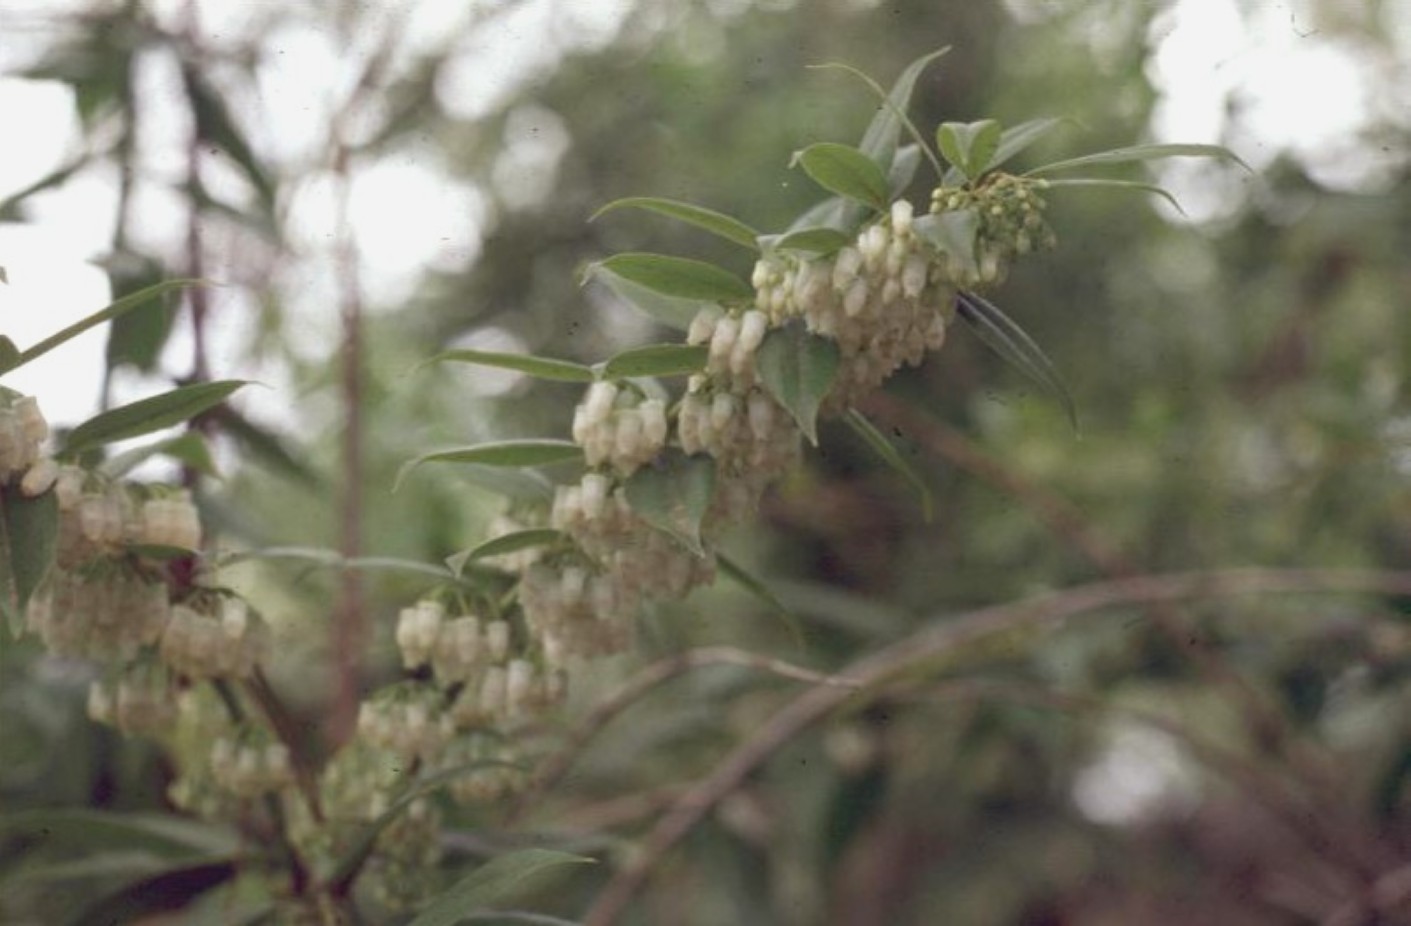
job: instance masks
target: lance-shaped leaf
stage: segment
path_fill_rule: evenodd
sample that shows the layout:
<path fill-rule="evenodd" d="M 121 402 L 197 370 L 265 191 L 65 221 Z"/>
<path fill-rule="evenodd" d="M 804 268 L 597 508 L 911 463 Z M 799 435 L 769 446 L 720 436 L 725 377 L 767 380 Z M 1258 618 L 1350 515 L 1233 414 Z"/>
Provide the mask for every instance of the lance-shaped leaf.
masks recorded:
<path fill-rule="evenodd" d="M 804 648 L 804 640 L 801 625 L 797 616 L 784 605 L 763 581 L 759 579 L 743 567 L 723 554 L 717 553 L 716 557 L 717 565 L 722 573 L 763 603 L 782 619 L 799 650 Z"/>
<path fill-rule="evenodd" d="M 765 390 L 788 411 L 810 442 L 817 446 L 816 419 L 822 402 L 832 387 L 838 373 L 840 358 L 837 346 L 833 341 L 808 333 L 801 325 L 792 324 L 782 328 L 773 330 L 764 338 L 756 355 L 756 365 L 760 381 Z"/>
<path fill-rule="evenodd" d="M 887 176 L 891 199 L 899 198 L 912 181 L 919 166 L 923 150 L 919 144 L 912 143 L 898 149 L 888 170 Z"/>
<path fill-rule="evenodd" d="M 976 240 L 979 227 L 979 216 L 973 209 L 964 209 L 921 216 L 914 220 L 913 229 L 915 234 L 934 248 L 950 257 L 966 277 L 973 278 L 979 274 L 975 252 Z"/>
<path fill-rule="evenodd" d="M 1027 121 L 1004 130 L 1001 135 L 998 147 L 990 161 L 989 170 L 997 169 L 1017 155 L 1040 140 L 1051 131 L 1065 122 L 1072 123 L 1072 119 L 1046 117 Z M 942 182 L 945 186 L 956 186 L 964 182 L 965 176 L 960 169 L 953 167 L 947 170 Z"/>
<path fill-rule="evenodd" d="M 638 469 L 627 481 L 624 488 L 627 500 L 635 513 L 653 526 L 676 538 L 697 556 L 705 555 L 700 536 L 701 523 L 710 504 L 715 489 L 716 469 L 714 461 L 704 455 L 688 456 L 674 451 L 655 463 Z"/>
<path fill-rule="evenodd" d="M 61 452 L 62 456 L 73 457 L 86 450 L 112 442 L 139 436 L 182 423 L 219 404 L 247 382 L 240 380 L 224 380 L 190 385 L 101 413 L 76 427 L 70 434 Z"/>
<path fill-rule="evenodd" d="M 542 379 L 557 381 L 587 383 L 593 381 L 594 375 L 591 367 L 571 361 L 520 354 L 485 351 L 472 349 L 454 349 L 439 353 L 424 361 L 422 365 L 446 362 L 468 363 L 519 372 Z"/>
<path fill-rule="evenodd" d="M 235 552 L 220 558 L 219 565 L 226 566 L 250 560 L 288 560 L 305 563 L 311 566 L 354 571 L 381 572 L 396 572 L 430 577 L 443 581 L 458 577 L 452 575 L 444 568 L 416 560 L 379 556 L 347 558 L 337 551 L 328 548 L 285 546 L 281 547 L 265 547 Z"/>
<path fill-rule="evenodd" d="M 769 245 L 772 249 L 801 251 L 827 257 L 853 242 L 853 236 L 849 235 L 830 227 L 811 227 L 789 232 L 772 240 Z"/>
<path fill-rule="evenodd" d="M 1162 187 L 1142 182 L 1102 178 L 1065 178 L 1061 179 L 1042 181 L 1044 188 L 1077 187 L 1103 188 L 1150 193 L 1160 196 L 1181 214 L 1185 215 L 1184 211 L 1174 196 Z"/>
<path fill-rule="evenodd" d="M 467 564 L 479 560 L 552 544 L 564 538 L 563 532 L 550 528 L 533 528 L 507 533 L 487 540 L 470 549 L 462 551 L 446 559 L 446 565 L 458 578 Z"/>
<path fill-rule="evenodd" d="M 686 375 L 698 372 L 704 368 L 708 355 L 707 347 L 677 344 L 654 344 L 631 349 L 617 354 L 602 365 L 601 376 L 607 379 L 620 379 L 632 377 L 664 377 Z"/>
<path fill-rule="evenodd" d="M 18 365 L 22 354 L 20 350 L 8 336 L 0 335 L 0 372 L 11 369 Z"/>
<path fill-rule="evenodd" d="M 0 350 L 0 375 L 32 361 L 102 323 L 119 317 L 177 288 L 195 285 L 209 285 L 200 280 L 188 279 L 166 281 L 146 288 L 120 299 L 21 352 L 8 356 L 8 351 Z"/>
<path fill-rule="evenodd" d="M 957 315 L 969 324 L 984 343 L 1032 379 L 1060 402 L 1067 414 L 1073 427 L 1077 429 L 1078 423 L 1075 405 L 1068 389 L 1052 363 L 1034 341 L 1021 328 L 994 305 L 976 294 L 962 291 L 957 295 Z"/>
<path fill-rule="evenodd" d="M 535 466 L 580 460 L 584 457 L 582 448 L 570 441 L 554 439 L 528 439 L 491 442 L 458 448 L 430 452 L 410 460 L 401 467 L 394 483 L 394 493 L 409 473 L 424 463 L 435 462 L 464 463 L 498 467 L 514 467 Z"/>
<path fill-rule="evenodd" d="M 55 495 L 51 490 L 35 498 L 25 498 L 15 483 L 0 486 L 0 605 L 13 636 L 18 636 L 22 629 L 25 608 L 31 596 L 46 576 L 54 561 L 58 532 L 58 513 Z"/>
<path fill-rule="evenodd" d="M 533 848 L 516 851 L 493 859 L 477 869 L 437 897 L 406 926 L 454 926 L 469 914 L 522 900 L 552 883 L 552 879 L 563 874 L 566 867 L 593 863 L 594 859 L 553 850 Z"/>
<path fill-rule="evenodd" d="M 1000 144 L 1003 126 L 992 118 L 971 123 L 947 122 L 938 127 L 936 134 L 938 148 L 945 159 L 954 167 L 960 169 L 967 179 L 974 181 L 988 170 Z"/>
<path fill-rule="evenodd" d="M 612 272 L 640 286 L 669 297 L 712 302 L 725 302 L 752 299 L 753 289 L 743 280 L 726 269 L 704 261 L 649 253 L 624 253 L 607 258 L 596 265 Z"/>
<path fill-rule="evenodd" d="M 1215 144 L 1153 144 L 1119 148 L 1055 162 L 1031 170 L 1026 174 L 1032 176 L 1080 167 L 1148 161 L 1174 157 L 1206 157 L 1231 161 L 1252 172 L 1252 168 L 1227 148 Z"/>
<path fill-rule="evenodd" d="M 585 279 L 595 279 L 617 296 L 660 323 L 683 332 L 688 330 L 691 322 L 702 308 L 713 303 L 706 300 L 685 299 L 665 295 L 633 282 L 609 270 L 601 265 L 590 265 L 585 272 Z"/>
<path fill-rule="evenodd" d="M 932 492 L 923 477 L 874 424 L 860 412 L 854 409 L 847 413 L 845 420 L 855 433 L 889 466 L 906 480 L 917 492 L 921 500 L 924 520 L 929 523 L 935 515 Z"/>
<path fill-rule="evenodd" d="M 891 163 L 903 127 L 909 128 L 914 137 L 918 135 L 905 116 L 917 81 L 927 65 L 950 51 L 949 45 L 912 61 L 899 76 L 890 91 L 885 91 L 871 78 L 864 73 L 848 65 L 833 63 L 818 66 L 842 70 L 858 78 L 871 88 L 881 101 L 882 105 L 867 128 L 858 148 L 884 168 Z"/>
<path fill-rule="evenodd" d="M 742 222 L 726 214 L 700 206 L 668 199 L 651 197 L 630 197 L 611 202 L 598 210 L 589 220 L 594 220 L 606 213 L 621 208 L 637 208 L 658 213 L 701 228 L 727 240 L 758 252 L 756 241 L 760 233 Z"/>
<path fill-rule="evenodd" d="M 879 211 L 886 210 L 889 197 L 889 184 L 882 168 L 860 150 L 842 144 L 823 142 L 813 144 L 795 154 L 791 165 L 801 166 L 811 179 L 829 191 L 857 201 Z"/>
<path fill-rule="evenodd" d="M 125 451 L 105 461 L 100 468 L 102 473 L 111 478 L 120 478 L 146 460 L 156 456 L 168 456 L 197 472 L 218 478 L 218 471 L 208 445 L 199 432 L 189 431 L 184 433 Z"/>

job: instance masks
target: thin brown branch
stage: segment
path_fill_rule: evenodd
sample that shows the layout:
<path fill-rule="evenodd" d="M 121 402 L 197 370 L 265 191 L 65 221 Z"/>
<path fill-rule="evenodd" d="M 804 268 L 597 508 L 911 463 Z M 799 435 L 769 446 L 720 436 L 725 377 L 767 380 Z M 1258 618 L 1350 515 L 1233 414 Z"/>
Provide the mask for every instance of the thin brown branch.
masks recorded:
<path fill-rule="evenodd" d="M 989 607 L 932 623 L 915 634 L 855 662 L 843 675 L 859 682 L 869 692 L 946 657 L 968 643 L 1018 629 L 1060 625 L 1071 618 L 1117 606 L 1265 594 L 1351 593 L 1411 595 L 1411 571 L 1352 571 L 1243 569 L 1130 578 L 1089 584 L 1027 601 Z M 585 926 L 605 926 L 617 922 L 648 879 L 654 865 L 757 768 L 784 745 L 858 695 L 851 689 L 819 686 L 811 688 L 774 715 L 757 732 L 718 763 L 713 771 L 687 792 L 649 832 L 635 861 L 621 869 L 606 885 L 584 918 Z"/>
<path fill-rule="evenodd" d="M 544 760 L 536 771 L 530 784 L 521 794 L 509 816 L 511 823 L 521 818 L 528 809 L 536 805 L 543 794 L 557 784 L 590 741 L 615 718 L 660 685 L 697 668 L 708 666 L 731 665 L 821 686 L 851 690 L 859 684 L 847 677 L 824 674 L 770 657 L 730 647 L 719 646 L 693 649 L 676 654 L 646 666 L 601 702 L 584 718 L 575 724 L 571 736 L 561 749 Z"/>

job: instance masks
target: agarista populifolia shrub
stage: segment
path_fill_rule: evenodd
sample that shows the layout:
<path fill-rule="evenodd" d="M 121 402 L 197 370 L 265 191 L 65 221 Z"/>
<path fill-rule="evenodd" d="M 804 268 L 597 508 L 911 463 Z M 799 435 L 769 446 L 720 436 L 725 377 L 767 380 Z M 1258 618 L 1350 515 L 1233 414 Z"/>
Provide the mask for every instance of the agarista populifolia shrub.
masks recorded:
<path fill-rule="evenodd" d="M 507 441 L 429 453 L 408 463 L 467 462 L 503 468 L 578 461 L 582 474 L 535 502 L 512 502 L 493 537 L 449 561 L 446 585 L 400 611 L 394 635 L 406 676 L 365 699 L 351 740 L 301 784 L 287 743 L 238 686 L 255 674 L 270 645 L 270 628 L 246 602 L 219 584 L 216 556 L 188 582 L 174 583 L 164 566 L 174 556 L 196 556 L 203 543 L 198 514 L 185 490 L 125 482 L 112 462 L 85 470 L 75 463 L 82 451 L 179 422 L 224 400 L 240 382 L 200 383 L 104 413 L 75 429 L 55 459 L 42 452 L 48 429 L 33 398 L 0 391 L 0 464 L 7 523 L 33 536 L 7 540 L 4 602 L 11 624 L 36 635 L 56 654 L 94 659 L 109 666 L 90 691 L 89 715 L 126 733 L 157 737 L 171 750 L 178 772 L 170 797 L 189 812 L 224 821 L 271 812 L 303 872 L 293 904 L 362 881 L 393 907 L 414 907 L 436 888 L 442 788 L 457 802 L 493 804 L 521 786 L 527 775 L 515 734 L 563 699 L 570 672 L 631 646 L 634 621 L 643 602 L 679 598 L 724 570 L 742 575 L 715 547 L 723 528 L 750 518 L 766 488 L 797 462 L 820 417 L 841 417 L 892 465 L 906 465 L 854 406 L 895 372 L 942 348 L 957 319 L 1070 406 L 1060 381 L 1041 350 L 983 295 L 1003 282 L 1014 259 L 1055 244 L 1041 197 L 1050 188 L 1075 183 L 1162 192 L 1139 182 L 1096 178 L 1049 180 L 1052 171 L 1178 155 L 1233 157 L 1212 145 L 1155 145 L 1113 150 L 1012 175 L 1001 166 L 1061 123 L 1043 118 L 1006 129 L 993 120 L 940 125 L 933 149 L 904 115 L 916 78 L 940 52 L 910 64 L 889 93 L 852 71 L 878 93 L 883 105 L 858 146 L 814 143 L 794 161 L 830 195 L 780 234 L 766 235 L 711 209 L 663 199 L 633 198 L 606 207 L 643 209 L 693 224 L 755 252 L 750 280 L 705 262 L 653 254 L 619 254 L 593 265 L 588 274 L 685 335 L 684 342 L 633 348 L 598 365 L 478 351 L 452 351 L 434 359 L 491 365 L 585 385 L 572 419 L 571 440 Z M 923 160 L 936 170 L 936 183 L 923 210 L 903 196 Z M 34 358 L 0 342 L 0 374 Z M 104 309 L 107 318 L 135 307 L 150 291 Z"/>

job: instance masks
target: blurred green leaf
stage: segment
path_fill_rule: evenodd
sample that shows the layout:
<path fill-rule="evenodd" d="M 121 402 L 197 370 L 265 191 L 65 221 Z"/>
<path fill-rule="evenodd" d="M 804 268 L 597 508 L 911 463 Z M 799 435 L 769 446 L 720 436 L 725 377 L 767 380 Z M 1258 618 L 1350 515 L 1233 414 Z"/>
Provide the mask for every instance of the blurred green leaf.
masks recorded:
<path fill-rule="evenodd" d="M 1176 157 L 1205 157 L 1234 162 L 1252 173 L 1252 168 L 1232 152 L 1223 146 L 1204 144 L 1153 144 L 1119 148 L 1055 162 L 1028 171 L 1025 176 L 1032 176 L 1079 167 L 1137 162 Z"/>
<path fill-rule="evenodd" d="M 624 489 L 627 500 L 635 513 L 653 526 L 680 540 L 690 551 L 699 556 L 704 555 L 700 534 L 701 523 L 713 497 L 716 475 L 715 462 L 704 456 L 688 456 L 672 450 L 651 465 L 639 468 L 626 482 Z"/>
<path fill-rule="evenodd" d="M 716 560 L 720 572 L 764 604 L 774 613 L 782 619 L 797 647 L 802 650 L 804 646 L 804 638 L 801 625 L 797 616 L 785 606 L 771 590 L 768 585 L 732 559 L 717 551 Z"/>
<path fill-rule="evenodd" d="M 853 237 L 830 227 L 812 227 L 789 232 L 772 241 L 769 246 L 773 249 L 802 251 L 816 254 L 820 256 L 829 256 L 852 242 Z"/>
<path fill-rule="evenodd" d="M 810 442 L 817 446 L 816 419 L 821 403 L 832 387 L 839 368 L 840 356 L 835 342 L 809 333 L 800 324 L 792 324 L 771 331 L 766 335 L 757 353 L 756 362 L 760 381 L 765 390 L 788 411 Z"/>
<path fill-rule="evenodd" d="M 889 185 L 882 168 L 859 149 L 835 143 L 822 142 L 811 145 L 795 154 L 790 166 L 801 166 L 810 178 L 828 191 L 860 202 L 880 212 L 888 208 Z"/>
<path fill-rule="evenodd" d="M 218 477 L 219 473 L 205 438 L 198 432 L 189 431 L 146 445 L 130 449 L 114 456 L 105 461 L 100 468 L 103 473 L 111 478 L 120 478 L 145 461 L 156 456 L 170 457 L 195 471 L 211 477 Z"/>
<path fill-rule="evenodd" d="M 654 344 L 626 350 L 614 356 L 603 365 L 601 375 L 607 379 L 620 379 L 632 377 L 665 377 L 687 375 L 698 372 L 704 368 L 708 354 L 707 347 L 678 344 Z"/>
<path fill-rule="evenodd" d="M 561 531 L 549 528 L 533 528 L 511 532 L 489 539 L 472 548 L 453 555 L 446 560 L 446 566 L 459 577 L 467 563 L 554 543 L 563 539 L 566 535 Z"/>
<path fill-rule="evenodd" d="M 263 460 L 275 470 L 295 481 L 309 487 L 321 486 L 323 480 L 310 466 L 294 454 L 280 437 L 264 427 L 256 424 L 228 405 L 220 405 L 210 412 L 211 419 L 221 433 L 235 440 L 253 457 Z"/>
<path fill-rule="evenodd" d="M 170 334 L 177 306 L 169 291 L 155 301 L 147 311 L 127 314 L 114 318 L 109 330 L 106 351 L 109 372 L 121 364 L 129 364 L 145 372 L 153 371 Z M 123 270 L 114 269 L 109 272 L 110 287 L 114 296 L 120 299 L 160 283 L 163 273 L 162 265 L 155 260 L 135 258 L 131 261 L 114 261 L 115 266 L 125 266 Z"/>
<path fill-rule="evenodd" d="M 490 442 L 464 447 L 427 453 L 410 460 L 401 467 L 395 480 L 393 489 L 394 493 L 412 470 L 427 462 L 466 463 L 505 467 L 537 466 L 582 459 L 582 448 L 570 441 L 553 439 L 528 439 Z"/>
<path fill-rule="evenodd" d="M 594 220 L 608 212 L 621 208 L 636 208 L 659 213 L 701 228 L 727 240 L 758 252 L 756 243 L 759 233 L 742 222 L 730 216 L 704 207 L 668 199 L 649 197 L 630 197 L 613 201 L 599 209 L 589 220 Z"/>
<path fill-rule="evenodd" d="M 148 916 L 182 910 L 195 899 L 235 877 L 238 868 L 233 862 L 223 861 L 181 866 L 138 881 L 99 899 L 70 922 L 69 926 L 110 926 L 114 924 L 148 922 Z"/>
<path fill-rule="evenodd" d="M 437 354 L 425 361 L 422 365 L 445 362 L 455 362 L 475 364 L 520 372 L 539 378 L 556 381 L 588 383 L 593 381 L 594 375 L 591 367 L 570 361 L 521 354 L 494 352 L 469 349 L 454 349 Z"/>
<path fill-rule="evenodd" d="M 168 814 L 150 813 L 127 813 L 75 808 L 29 810 L 0 814 L 0 833 L 35 841 L 37 845 L 55 844 L 94 850 L 110 848 L 146 849 L 156 852 L 232 856 L 240 850 L 240 839 L 232 830 Z"/>
<path fill-rule="evenodd" d="M 408 926 L 455 926 L 465 915 L 525 898 L 543 890 L 569 865 L 594 864 L 594 859 L 558 851 L 534 848 L 517 851 L 497 857 L 478 868 L 431 902 Z"/>
<path fill-rule="evenodd" d="M 630 280 L 599 265 L 592 265 L 587 269 L 586 278 L 597 280 L 619 297 L 658 322 L 674 329 L 684 332 L 702 308 L 713 303 L 707 300 L 687 299 L 664 295 Z"/>
<path fill-rule="evenodd" d="M 1133 181 L 1099 178 L 1065 178 L 1044 181 L 1044 188 L 1079 187 L 1106 188 L 1118 190 L 1144 192 L 1159 195 L 1181 214 L 1186 214 L 1174 196 L 1166 190 L 1156 185 Z"/>
<path fill-rule="evenodd" d="M 218 146 L 229 156 L 254 187 L 265 212 L 273 212 L 275 198 L 273 185 L 263 166 L 232 118 L 221 95 L 207 83 L 207 79 L 194 62 L 184 62 L 181 71 L 184 86 L 194 119 L 198 140 Z"/>
<path fill-rule="evenodd" d="M 1004 359 L 1026 374 L 1047 392 L 1056 398 L 1065 410 L 1074 429 L 1078 427 L 1076 408 L 1069 390 L 1054 366 L 1038 345 L 1014 322 L 994 305 L 976 294 L 962 291 L 957 295 L 957 313 L 961 319 L 967 322 L 985 344 L 993 349 Z"/>
<path fill-rule="evenodd" d="M 922 156 L 922 147 L 916 143 L 912 143 L 898 149 L 887 174 L 888 183 L 890 194 L 889 199 L 899 199 L 914 178 Z"/>
<path fill-rule="evenodd" d="M 747 283 L 728 271 L 713 264 L 698 260 L 646 253 L 624 253 L 607 258 L 592 267 L 603 268 L 640 286 L 669 297 L 710 302 L 726 302 L 748 300 L 753 296 L 753 290 Z"/>
<path fill-rule="evenodd" d="M 0 609 L 4 614 L 12 635 L 17 637 L 23 629 L 25 608 L 31 596 L 46 576 L 54 561 L 59 525 L 57 502 L 52 490 L 34 498 L 24 498 L 16 482 L 0 485 Z"/>
<path fill-rule="evenodd" d="M 902 456 L 888 438 L 862 413 L 854 409 L 847 413 L 845 420 L 855 433 L 889 466 L 906 480 L 917 492 L 921 500 L 924 520 L 930 524 L 934 515 L 934 501 L 929 485 L 911 463 Z"/>
<path fill-rule="evenodd" d="M 135 437 L 185 422 L 223 401 L 248 382 L 241 380 L 227 380 L 193 384 L 101 413 L 77 426 L 69 435 L 61 451 L 62 455 L 71 458 L 86 450 L 119 440 Z"/>

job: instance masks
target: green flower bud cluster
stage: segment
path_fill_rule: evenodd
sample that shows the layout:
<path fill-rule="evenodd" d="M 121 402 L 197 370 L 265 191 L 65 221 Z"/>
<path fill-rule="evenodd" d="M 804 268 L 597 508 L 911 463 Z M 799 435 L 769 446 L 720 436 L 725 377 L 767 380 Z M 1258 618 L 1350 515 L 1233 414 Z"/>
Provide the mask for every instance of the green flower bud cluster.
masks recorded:
<path fill-rule="evenodd" d="M 975 269 L 970 270 L 952 257 L 947 261 L 947 275 L 962 288 L 978 288 L 1003 282 L 1014 257 L 1056 246 L 1056 235 L 1044 219 L 1045 204 L 1038 192 L 1046 185 L 1042 179 L 1025 178 L 997 171 L 989 175 L 976 188 L 956 187 L 938 187 L 932 193 L 930 210 L 932 214 L 970 210 L 976 215 L 978 224 L 975 248 Z"/>

